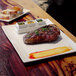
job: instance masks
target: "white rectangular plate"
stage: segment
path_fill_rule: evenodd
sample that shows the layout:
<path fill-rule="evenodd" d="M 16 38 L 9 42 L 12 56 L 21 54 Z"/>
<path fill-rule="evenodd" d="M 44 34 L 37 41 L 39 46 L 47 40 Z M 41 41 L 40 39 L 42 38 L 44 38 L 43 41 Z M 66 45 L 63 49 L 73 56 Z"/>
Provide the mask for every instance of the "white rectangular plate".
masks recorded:
<path fill-rule="evenodd" d="M 76 51 L 76 44 L 68 37 L 61 31 L 60 38 L 59 36 L 58 40 L 50 43 L 39 44 L 35 45 L 28 45 L 24 44 L 23 40 L 23 36 L 26 34 L 17 34 L 15 26 L 17 25 L 9 25 L 7 26 L 2 26 L 2 28 L 8 38 L 16 50 L 20 57 L 24 63 L 38 60 L 48 58 L 55 56 L 61 55 L 74 52 Z M 58 47 L 62 47 L 63 46 L 69 46 L 73 48 L 71 51 L 59 54 L 47 57 L 38 59 L 31 59 L 29 58 L 29 54 L 35 52 L 42 51 L 54 48 Z M 51 23 L 53 22 L 48 22 Z"/>
<path fill-rule="evenodd" d="M 20 15 L 14 18 L 8 20 L 4 19 L 0 19 L 2 21 L 9 22 L 22 16 L 25 14 L 26 14 L 31 11 L 27 9 L 23 9 L 23 13 Z"/>

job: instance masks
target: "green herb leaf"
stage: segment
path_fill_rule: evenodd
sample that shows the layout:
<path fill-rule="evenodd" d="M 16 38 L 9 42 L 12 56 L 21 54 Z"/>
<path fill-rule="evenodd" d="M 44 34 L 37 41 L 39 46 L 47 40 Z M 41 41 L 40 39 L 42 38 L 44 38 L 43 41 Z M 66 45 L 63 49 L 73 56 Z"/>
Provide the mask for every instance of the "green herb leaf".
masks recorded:
<path fill-rule="evenodd" d="M 42 28 L 42 31 L 45 31 L 49 28 Z"/>
<path fill-rule="evenodd" d="M 37 36 L 39 34 L 38 30 L 36 30 L 34 31 Z"/>
<path fill-rule="evenodd" d="M 17 24 L 21 25 L 24 25 L 24 22 L 20 22 Z"/>
<path fill-rule="evenodd" d="M 31 37 L 31 35 L 27 35 L 27 37 Z"/>
<path fill-rule="evenodd" d="M 42 22 L 43 20 L 42 19 L 38 19 L 37 22 Z"/>

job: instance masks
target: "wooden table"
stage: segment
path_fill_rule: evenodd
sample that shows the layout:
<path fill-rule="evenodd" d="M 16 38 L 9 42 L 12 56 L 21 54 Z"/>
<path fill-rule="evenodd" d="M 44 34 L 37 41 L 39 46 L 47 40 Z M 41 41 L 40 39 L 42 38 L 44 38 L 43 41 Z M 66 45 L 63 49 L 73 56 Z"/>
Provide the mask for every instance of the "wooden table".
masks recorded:
<path fill-rule="evenodd" d="M 68 54 L 69 55 L 60 56 L 52 58 L 47 59 L 40 61 L 30 63 L 24 64 L 22 62 L 15 50 L 11 43 L 10 43 L 8 39 L 5 35 L 1 27 L 0 28 L 0 76 L 76 76 L 76 53 Z M 54 23 L 67 35 L 74 41 L 76 42 L 76 37 L 75 37 L 69 32 L 61 25 L 50 16 L 38 6 L 33 2 L 31 1 L 33 0 L 14 0 L 16 3 L 13 2 L 9 0 L 0 0 L 0 9 L 2 5 L 3 9 L 9 6 L 12 6 L 16 4 L 17 3 L 23 6 L 25 8 L 30 9 L 30 13 L 26 15 L 25 16 L 18 19 L 14 21 L 9 23 L 0 21 L 0 26 L 4 25 L 13 24 L 17 22 L 18 21 L 23 21 L 30 20 L 38 18 L 48 18 Z"/>

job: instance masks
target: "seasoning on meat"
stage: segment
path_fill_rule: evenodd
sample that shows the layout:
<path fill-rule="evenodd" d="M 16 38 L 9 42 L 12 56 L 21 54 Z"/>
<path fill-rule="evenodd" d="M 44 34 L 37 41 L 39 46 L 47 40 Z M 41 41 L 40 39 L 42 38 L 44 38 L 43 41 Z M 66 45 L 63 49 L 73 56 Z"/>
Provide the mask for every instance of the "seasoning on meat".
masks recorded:
<path fill-rule="evenodd" d="M 60 35 L 60 31 L 58 27 L 56 25 L 52 24 L 53 25 L 47 25 L 39 28 L 33 31 L 26 34 L 23 38 L 24 43 L 29 44 L 33 44 L 46 42 L 50 42 L 56 40 L 57 40 L 58 36 Z M 29 36 L 30 34 L 30 38 Z"/>

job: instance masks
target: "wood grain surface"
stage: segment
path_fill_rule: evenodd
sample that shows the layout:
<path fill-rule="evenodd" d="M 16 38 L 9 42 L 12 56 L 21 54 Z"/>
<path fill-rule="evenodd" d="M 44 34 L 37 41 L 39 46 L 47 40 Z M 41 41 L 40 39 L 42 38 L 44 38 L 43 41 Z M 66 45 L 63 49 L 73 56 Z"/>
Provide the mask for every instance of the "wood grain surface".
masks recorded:
<path fill-rule="evenodd" d="M 30 9 L 31 12 L 26 15 L 24 15 L 24 16 L 13 21 L 9 23 L 0 21 L 0 76 L 76 76 L 76 53 L 74 53 L 62 56 L 55 57 L 39 61 L 30 63 L 23 64 L 21 60 L 15 50 L 11 43 L 10 43 L 8 39 L 5 35 L 1 27 L 1 26 L 11 24 L 15 24 L 17 22 L 30 20 L 35 19 L 40 17 L 41 18 L 48 18 L 53 22 L 67 35 L 74 41 L 76 41 L 76 37 L 75 37 L 69 32 L 61 25 L 50 16 L 34 3 L 33 4 L 32 0 L 16 0 L 13 2 L 10 0 L 0 0 L 0 10 L 8 8 L 13 6 L 16 5 L 20 4 L 22 6 L 25 8 Z M 18 4 L 16 4 L 17 2 Z"/>

